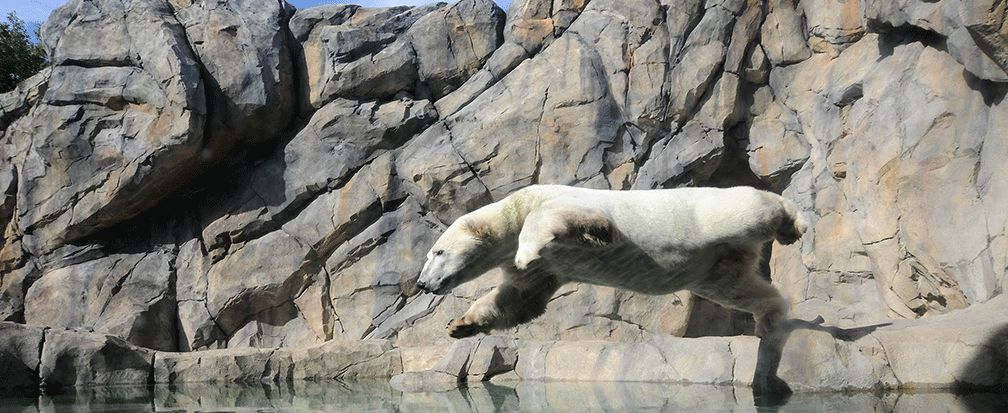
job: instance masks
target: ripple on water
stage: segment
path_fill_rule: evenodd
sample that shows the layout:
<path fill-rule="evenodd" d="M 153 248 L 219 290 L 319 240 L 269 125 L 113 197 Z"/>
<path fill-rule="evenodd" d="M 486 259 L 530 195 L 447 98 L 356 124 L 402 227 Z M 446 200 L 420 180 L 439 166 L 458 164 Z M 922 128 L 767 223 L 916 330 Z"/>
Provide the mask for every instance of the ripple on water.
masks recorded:
<path fill-rule="evenodd" d="M 143 411 L 165 412 L 190 411 L 333 411 L 466 412 L 470 411 L 537 412 L 714 411 L 748 412 L 763 411 L 856 411 L 860 412 L 985 411 L 1008 411 L 1008 394 L 982 393 L 957 394 L 945 392 L 885 393 L 796 393 L 785 405 L 774 408 L 756 408 L 750 389 L 727 386 L 679 385 L 659 383 L 597 382 L 543 382 L 483 383 L 441 393 L 402 393 L 391 388 L 386 381 L 363 381 L 346 383 L 334 382 L 302 382 L 279 385 L 198 384 L 146 387 L 108 387 L 81 389 L 71 393 L 33 397 L 10 395 L 0 399 L 0 412 L 58 412 L 67 411 L 108 412 Z"/>

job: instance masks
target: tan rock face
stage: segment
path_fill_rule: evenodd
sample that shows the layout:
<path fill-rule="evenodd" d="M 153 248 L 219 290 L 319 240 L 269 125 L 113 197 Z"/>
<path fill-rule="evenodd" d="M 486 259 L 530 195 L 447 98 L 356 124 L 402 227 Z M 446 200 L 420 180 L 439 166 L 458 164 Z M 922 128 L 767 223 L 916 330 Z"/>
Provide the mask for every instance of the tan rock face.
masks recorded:
<path fill-rule="evenodd" d="M 318 109 L 335 98 L 348 97 L 363 99 L 388 99 L 401 92 L 419 96 L 438 98 L 452 91 L 480 69 L 493 52 L 503 41 L 504 12 L 491 0 L 465 0 L 455 4 L 433 3 L 425 6 L 370 9 L 349 5 L 329 5 L 299 11 L 291 19 L 292 32 L 301 43 L 302 74 L 309 104 Z"/>
<path fill-rule="evenodd" d="M 989 206 L 996 195 L 985 188 L 995 183 L 984 178 L 1004 175 L 1003 167 L 988 163 L 990 154 L 981 148 L 998 133 L 1001 105 L 987 106 L 982 94 L 969 87 L 970 78 L 952 57 L 917 43 L 895 45 L 887 57 L 878 46 L 888 39 L 870 34 L 833 60 L 813 69 L 812 60 L 771 79 L 771 87 L 783 91 L 785 107 L 797 113 L 797 125 L 811 149 L 808 160 L 791 178 L 791 186 L 784 192 L 814 208 L 814 224 L 803 247 L 778 249 L 774 256 L 795 254 L 774 268 L 784 284 L 810 273 L 826 272 L 841 280 L 872 278 L 877 289 L 875 307 L 859 308 L 862 320 L 876 319 L 884 313 L 906 317 L 945 312 L 989 299 L 1000 292 L 997 279 L 1003 278 L 1003 270 L 993 270 L 1002 260 L 990 241 L 1004 232 L 1003 212 Z M 793 296 L 793 302 L 809 303 L 809 311 L 823 311 L 815 302 L 826 299 L 840 306 L 865 306 L 863 298 L 818 295 L 815 287 Z M 783 139 L 771 153 L 783 158 L 792 150 Z M 872 71 L 861 69 L 859 62 L 880 57 Z M 773 106 L 764 116 L 773 116 L 780 111 Z M 798 284 L 815 285 L 813 276 Z"/>
<path fill-rule="evenodd" d="M 862 20 L 861 0 L 814 0 L 801 2 L 800 6 L 805 15 L 810 47 L 816 52 L 827 53 L 836 56 L 850 45 L 859 40 L 866 33 Z"/>
<path fill-rule="evenodd" d="M 186 28 L 185 35 L 202 66 L 207 89 L 210 93 L 208 125 L 208 132 L 222 149 L 234 140 L 242 144 L 256 144 L 273 139 L 287 128 L 297 105 L 293 65 L 291 58 L 293 45 L 288 36 L 287 22 L 294 11 L 283 2 L 213 1 L 171 0 L 176 19 Z"/>
<path fill-rule="evenodd" d="M 780 192 L 797 203 L 811 226 L 801 243 L 774 247 L 767 266 L 773 281 L 791 301 L 793 316 L 848 327 L 906 319 L 923 319 L 841 345 L 825 332 L 797 332 L 782 366 L 782 377 L 803 389 L 1001 383 L 994 373 L 962 373 L 979 357 L 994 365 L 999 353 L 978 350 L 997 325 L 965 314 L 1001 299 L 1008 286 L 1008 195 L 1005 12 L 1003 2 L 838 0 L 794 1 L 515 0 L 506 14 L 489 0 L 374 9 L 340 4 L 297 10 L 283 2 L 207 2 L 143 0 L 74 1 L 57 10 L 41 33 L 54 65 L 0 98 L 0 224 L 4 225 L 0 262 L 0 320 L 35 326 L 0 329 L 0 361 L 28 371 L 29 383 L 113 383 L 150 371 L 148 353 L 132 345 L 167 351 L 215 350 L 204 360 L 229 378 L 319 378 L 336 369 L 347 377 L 399 374 L 403 388 L 464 380 L 598 377 L 747 384 L 754 366 L 755 338 L 673 338 L 751 332 L 748 316 L 724 310 L 684 292 L 654 297 L 598 286 L 565 284 L 539 319 L 492 338 L 462 343 L 447 338 L 445 326 L 495 285 L 496 271 L 440 297 L 420 292 L 414 285 L 429 246 L 454 219 L 529 184 L 551 183 L 610 189 L 647 189 L 694 185 L 753 185 Z M 927 344 L 935 359 L 922 360 L 899 340 L 922 340 L 939 316 L 978 328 L 965 345 L 940 336 Z M 199 380 L 202 353 L 159 356 L 154 367 L 168 382 Z M 41 370 L 20 350 L 38 334 L 37 326 L 62 344 L 43 350 Z M 94 373 L 71 369 L 120 350 L 137 356 L 135 365 L 90 365 Z M 47 370 L 46 357 L 78 363 Z M 65 328 L 91 330 L 95 336 L 63 332 Z"/>
<path fill-rule="evenodd" d="M 147 348 L 166 350 L 176 349 L 174 322 L 170 315 L 175 310 L 175 300 L 169 293 L 172 254 L 156 251 L 149 254 L 115 255 L 57 269 L 43 274 L 26 294 L 24 315 L 26 324 L 59 328 L 87 329 L 120 337 Z"/>
<path fill-rule="evenodd" d="M 801 29 L 803 18 L 801 12 L 789 6 L 782 5 L 777 7 L 767 15 L 762 28 L 761 37 L 761 42 L 764 50 L 771 63 L 775 65 L 786 65 L 799 62 L 811 56 L 805 37 L 805 33 Z"/>
<path fill-rule="evenodd" d="M 123 221 L 154 205 L 191 176 L 202 163 L 199 154 L 205 138 L 204 121 L 206 116 L 205 87 L 195 55 L 187 48 L 172 48 L 172 44 L 187 44 L 183 26 L 174 18 L 172 9 L 165 3 L 139 2 L 133 6 L 119 1 L 71 2 L 53 12 L 56 17 L 41 28 L 41 36 L 53 63 L 46 90 L 29 115 L 13 124 L 5 134 L 20 150 L 10 155 L 19 172 L 15 226 L 24 237 L 23 248 L 34 254 L 44 254 L 67 242 Z"/>
<path fill-rule="evenodd" d="M 521 46 L 530 53 L 534 53 L 560 36 L 580 14 L 590 0 L 518 0 L 510 3 L 507 12 L 507 19 L 504 34 L 506 40 L 510 42 Z"/>

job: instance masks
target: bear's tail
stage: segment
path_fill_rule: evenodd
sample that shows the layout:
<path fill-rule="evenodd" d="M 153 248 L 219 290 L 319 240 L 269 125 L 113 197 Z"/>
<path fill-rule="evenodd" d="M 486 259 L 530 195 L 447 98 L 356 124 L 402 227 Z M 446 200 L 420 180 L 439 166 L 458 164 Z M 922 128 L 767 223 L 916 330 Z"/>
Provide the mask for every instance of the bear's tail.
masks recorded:
<path fill-rule="evenodd" d="M 793 244 L 799 240 L 807 229 L 808 225 L 806 220 L 800 215 L 797 205 L 791 201 L 781 197 L 781 204 L 784 215 L 781 220 L 775 236 L 776 240 L 785 245 Z"/>

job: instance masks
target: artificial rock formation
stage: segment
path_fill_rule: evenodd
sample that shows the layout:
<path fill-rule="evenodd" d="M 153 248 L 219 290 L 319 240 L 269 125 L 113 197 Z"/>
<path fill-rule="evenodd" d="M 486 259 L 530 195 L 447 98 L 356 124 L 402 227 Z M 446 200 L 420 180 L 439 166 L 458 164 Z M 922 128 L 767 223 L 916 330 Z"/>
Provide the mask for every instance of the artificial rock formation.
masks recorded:
<path fill-rule="evenodd" d="M 401 388 L 492 379 L 625 379 L 747 384 L 756 342 L 752 337 L 702 338 L 752 333 L 751 320 L 684 292 L 657 297 L 577 283 L 562 287 L 542 318 L 492 338 L 452 343 L 444 327 L 494 284 L 493 273 L 441 297 L 420 293 L 414 284 L 429 246 L 454 218 L 529 184 L 552 183 L 611 189 L 647 189 L 694 185 L 752 185 L 776 191 L 797 202 L 812 225 L 799 244 L 769 247 L 768 273 L 792 304 L 792 316 L 846 329 L 895 322 L 871 334 L 846 341 L 828 334 L 839 330 L 795 331 L 781 374 L 798 389 L 1005 385 L 1008 379 L 981 368 L 963 377 L 966 366 L 1005 366 L 1004 322 L 996 316 L 1008 284 L 1008 147 L 1001 131 L 1008 129 L 1008 46 L 1003 2 L 831 0 L 513 0 L 506 13 L 489 0 L 374 9 L 332 4 L 298 11 L 282 0 L 197 2 L 168 0 L 72 0 L 56 11 L 40 32 L 53 65 L 0 98 L 0 222 L 4 227 L 0 266 L 0 331 L 0 363 L 24 374 L 12 386 L 29 387 L 129 381 L 189 382 L 206 378 L 240 381 L 392 376 Z M 105 352 L 134 355 L 122 366 L 87 362 Z M 926 341 L 940 357 L 920 359 L 906 342 Z M 799 366 L 812 362 L 818 382 Z M 969 341 L 951 339 L 961 329 Z"/>

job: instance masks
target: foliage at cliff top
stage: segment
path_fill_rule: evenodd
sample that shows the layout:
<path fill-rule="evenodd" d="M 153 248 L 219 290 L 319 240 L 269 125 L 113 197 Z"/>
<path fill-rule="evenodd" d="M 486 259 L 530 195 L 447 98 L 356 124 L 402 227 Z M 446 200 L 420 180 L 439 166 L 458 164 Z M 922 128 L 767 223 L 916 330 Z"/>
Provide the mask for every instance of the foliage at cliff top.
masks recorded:
<path fill-rule="evenodd" d="M 12 90 L 21 81 L 38 72 L 48 64 L 42 45 L 32 43 L 26 29 L 25 23 L 12 12 L 8 14 L 6 22 L 0 22 L 0 56 L 4 56 L 0 61 L 0 93 Z"/>

